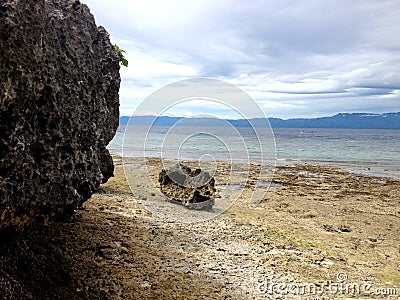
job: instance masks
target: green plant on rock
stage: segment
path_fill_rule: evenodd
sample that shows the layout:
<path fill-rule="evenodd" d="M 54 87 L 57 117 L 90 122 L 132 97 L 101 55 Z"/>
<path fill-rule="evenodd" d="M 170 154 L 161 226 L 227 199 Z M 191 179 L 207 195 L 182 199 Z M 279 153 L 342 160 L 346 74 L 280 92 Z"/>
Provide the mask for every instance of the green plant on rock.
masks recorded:
<path fill-rule="evenodd" d="M 124 55 L 125 51 L 119 47 L 119 46 L 115 44 L 114 47 L 114 48 L 119 59 L 121 64 L 126 67 L 128 67 L 128 61 L 125 57 Z"/>

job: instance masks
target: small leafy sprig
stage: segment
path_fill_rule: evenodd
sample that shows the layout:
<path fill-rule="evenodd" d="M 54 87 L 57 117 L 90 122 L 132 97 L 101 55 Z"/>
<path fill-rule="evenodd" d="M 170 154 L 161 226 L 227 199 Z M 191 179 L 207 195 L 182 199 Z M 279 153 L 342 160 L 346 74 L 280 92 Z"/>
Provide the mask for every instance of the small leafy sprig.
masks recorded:
<path fill-rule="evenodd" d="M 125 67 L 128 67 L 128 60 L 125 58 L 124 53 L 127 53 L 117 45 L 115 43 L 114 48 L 119 59 L 121 64 Z"/>

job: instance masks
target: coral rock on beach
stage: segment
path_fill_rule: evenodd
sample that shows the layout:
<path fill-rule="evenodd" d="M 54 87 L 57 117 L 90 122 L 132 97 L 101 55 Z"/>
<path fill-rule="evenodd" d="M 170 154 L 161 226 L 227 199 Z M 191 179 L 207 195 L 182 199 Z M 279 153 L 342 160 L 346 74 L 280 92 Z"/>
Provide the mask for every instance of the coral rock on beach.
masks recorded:
<path fill-rule="evenodd" d="M 189 208 L 200 209 L 210 209 L 214 204 L 214 200 L 216 191 L 215 186 L 215 180 L 208 172 L 198 169 L 193 170 L 182 164 L 176 164 L 167 169 L 163 169 L 159 174 L 159 180 L 161 192 L 171 200 L 180 202 L 185 206 Z"/>
<path fill-rule="evenodd" d="M 24 224 L 38 221 L 45 222 L 53 215 L 69 215 L 77 207 L 90 197 L 99 184 L 106 181 L 113 173 L 113 163 L 106 147 L 113 137 L 118 126 L 119 108 L 119 61 L 105 28 L 96 26 L 94 18 L 87 6 L 77 1 L 67 0 L 63 1 L 49 0 L 28 1 L 0 0 L 0 186 L 0 228 L 21 228 Z"/>

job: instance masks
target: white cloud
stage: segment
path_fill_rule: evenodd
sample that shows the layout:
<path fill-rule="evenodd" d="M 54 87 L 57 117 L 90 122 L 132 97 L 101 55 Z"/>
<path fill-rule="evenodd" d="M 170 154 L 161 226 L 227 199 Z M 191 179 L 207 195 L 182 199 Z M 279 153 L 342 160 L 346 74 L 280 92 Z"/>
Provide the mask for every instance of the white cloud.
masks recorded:
<path fill-rule="evenodd" d="M 98 25 L 103 25 L 110 32 L 112 41 L 126 50 L 130 68 L 121 70 L 122 80 L 121 93 L 121 113 L 131 111 L 149 94 L 164 85 L 182 79 L 207 76 L 222 79 L 235 84 L 251 94 L 269 115 L 286 117 L 327 115 L 339 112 L 365 111 L 369 112 L 400 111 L 400 39 L 400 24 L 397 20 L 400 13 L 400 4 L 397 0 L 367 1 L 322 1 L 318 0 L 288 1 L 258 0 L 254 1 L 226 0 L 172 1 L 84 0 L 94 13 Z M 191 106 L 187 113 L 196 114 L 196 106 Z"/>

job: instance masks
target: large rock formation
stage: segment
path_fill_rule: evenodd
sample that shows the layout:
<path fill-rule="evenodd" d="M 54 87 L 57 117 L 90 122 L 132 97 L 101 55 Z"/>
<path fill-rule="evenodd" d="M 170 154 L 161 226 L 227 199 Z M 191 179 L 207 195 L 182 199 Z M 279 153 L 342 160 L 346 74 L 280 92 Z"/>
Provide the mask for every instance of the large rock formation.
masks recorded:
<path fill-rule="evenodd" d="M 193 170 L 182 164 L 176 164 L 167 169 L 163 169 L 159 174 L 159 180 L 161 192 L 171 200 L 180 202 L 185 206 L 189 208 L 200 209 L 211 209 L 214 204 L 215 195 L 216 191 L 215 186 L 215 180 L 208 172 L 198 169 Z"/>
<path fill-rule="evenodd" d="M 46 222 L 49 216 L 70 213 L 83 202 L 88 199 L 101 182 L 106 181 L 113 173 L 113 165 L 106 146 L 113 137 L 118 126 L 119 108 L 119 98 L 118 94 L 120 82 L 118 59 L 105 29 L 97 26 L 87 6 L 78 1 L 64 0 L 0 0 L 0 220 L 0 229 L 11 226 L 19 227 L 25 223 L 39 220 Z"/>

